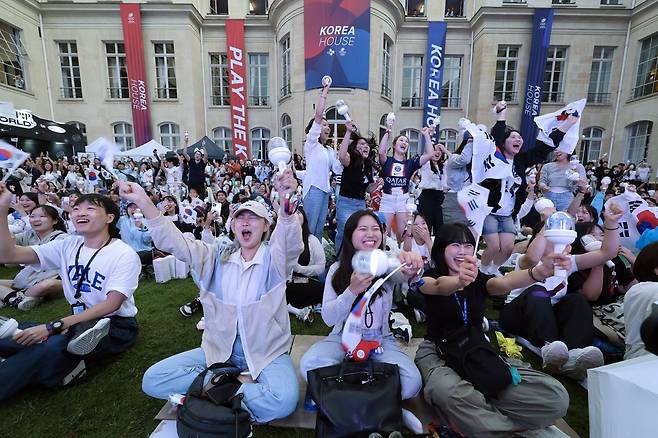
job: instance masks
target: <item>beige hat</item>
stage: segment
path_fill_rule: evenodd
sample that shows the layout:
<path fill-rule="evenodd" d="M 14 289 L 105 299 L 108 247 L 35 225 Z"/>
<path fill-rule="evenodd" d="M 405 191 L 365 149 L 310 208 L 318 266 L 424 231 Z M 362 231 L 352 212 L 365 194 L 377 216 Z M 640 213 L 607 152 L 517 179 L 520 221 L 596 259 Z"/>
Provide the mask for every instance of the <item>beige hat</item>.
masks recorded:
<path fill-rule="evenodd" d="M 238 214 L 244 211 L 250 211 L 260 217 L 266 220 L 270 225 L 272 222 L 272 218 L 270 213 L 266 206 L 259 202 L 253 200 L 249 200 L 249 201 L 242 203 L 238 209 L 234 213 L 232 217 L 234 220 Z"/>

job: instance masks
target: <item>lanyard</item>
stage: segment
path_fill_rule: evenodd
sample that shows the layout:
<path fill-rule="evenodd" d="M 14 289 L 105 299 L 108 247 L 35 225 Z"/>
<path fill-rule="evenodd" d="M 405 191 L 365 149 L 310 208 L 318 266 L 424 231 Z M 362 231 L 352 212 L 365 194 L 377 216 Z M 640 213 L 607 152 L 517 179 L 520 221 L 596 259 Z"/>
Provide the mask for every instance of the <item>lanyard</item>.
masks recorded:
<path fill-rule="evenodd" d="M 92 262 L 99 252 L 111 242 L 112 238 L 111 236 L 102 247 L 96 250 L 83 269 L 78 280 L 74 297 L 77 301 L 81 296 L 80 291 L 83 281 L 86 276 L 90 266 Z M 75 258 L 75 269 L 77 270 L 78 267 L 79 257 L 81 250 L 84 245 L 84 241 L 78 248 Z"/>
<path fill-rule="evenodd" d="M 468 326 L 468 304 L 466 296 L 464 292 L 463 303 L 462 305 L 462 303 L 457 296 L 457 293 L 454 293 L 453 296 L 459 308 L 462 315 L 464 326 Z"/>

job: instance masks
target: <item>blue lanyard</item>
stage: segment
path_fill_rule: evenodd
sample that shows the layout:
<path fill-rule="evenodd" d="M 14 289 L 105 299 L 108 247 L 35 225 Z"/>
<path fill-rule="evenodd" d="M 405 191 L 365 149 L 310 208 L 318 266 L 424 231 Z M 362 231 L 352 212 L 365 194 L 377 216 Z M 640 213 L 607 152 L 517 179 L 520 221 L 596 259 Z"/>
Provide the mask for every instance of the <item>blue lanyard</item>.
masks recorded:
<path fill-rule="evenodd" d="M 457 296 L 457 293 L 454 293 L 453 296 L 459 308 L 462 315 L 464 326 L 468 326 L 468 307 L 467 298 L 465 294 L 464 293 L 463 301 L 463 305 L 462 303 Z"/>

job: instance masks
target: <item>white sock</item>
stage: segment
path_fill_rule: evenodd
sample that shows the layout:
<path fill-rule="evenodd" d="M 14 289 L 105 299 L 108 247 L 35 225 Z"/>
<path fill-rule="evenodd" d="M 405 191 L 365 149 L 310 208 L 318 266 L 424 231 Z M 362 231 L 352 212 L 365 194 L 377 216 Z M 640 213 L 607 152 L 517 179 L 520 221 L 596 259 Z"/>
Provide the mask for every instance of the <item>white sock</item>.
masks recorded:
<path fill-rule="evenodd" d="M 287 306 L 288 312 L 296 316 L 300 316 L 302 309 L 299 309 L 289 304 Z"/>

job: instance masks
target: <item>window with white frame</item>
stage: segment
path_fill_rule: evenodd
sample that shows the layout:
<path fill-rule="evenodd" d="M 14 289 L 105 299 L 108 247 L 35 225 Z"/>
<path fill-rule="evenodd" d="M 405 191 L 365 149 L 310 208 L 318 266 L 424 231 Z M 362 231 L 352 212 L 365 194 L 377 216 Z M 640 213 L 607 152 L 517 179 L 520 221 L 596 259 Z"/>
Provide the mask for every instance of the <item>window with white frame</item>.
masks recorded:
<path fill-rule="evenodd" d="M 177 84 L 175 70 L 175 63 L 174 42 L 156 42 L 154 45 L 155 58 L 156 80 L 156 94 L 158 99 L 177 99 Z"/>
<path fill-rule="evenodd" d="M 384 113 L 380 119 L 379 126 L 379 139 L 381 139 L 385 133 L 387 128 L 386 123 L 388 113 L 385 114 Z"/>
<path fill-rule="evenodd" d="M 0 83 L 12 87 L 23 90 L 26 90 L 26 68 L 27 52 L 21 40 L 21 30 L 10 25 L 10 24 L 0 21 Z"/>
<path fill-rule="evenodd" d="M 586 163 L 592 161 L 598 161 L 599 159 L 601 150 L 603 133 L 603 129 L 598 127 L 590 127 L 583 130 L 583 136 L 581 144 L 580 158 L 582 162 Z"/>
<path fill-rule="evenodd" d="M 249 14 L 258 15 L 266 15 L 267 13 L 268 4 L 267 0 L 249 0 Z"/>
<path fill-rule="evenodd" d="M 281 65 L 281 81 L 280 96 L 282 97 L 287 96 L 291 94 L 291 56 L 290 39 L 290 35 L 288 34 L 281 40 L 279 45 L 281 60 L 282 60 Z"/>
<path fill-rule="evenodd" d="M 658 92 L 658 33 L 641 41 L 641 44 L 636 81 L 632 97 L 637 98 L 653 94 Z"/>
<path fill-rule="evenodd" d="M 62 85 L 60 94 L 63 99 L 80 99 L 83 97 L 82 92 L 80 68 L 76 42 L 57 42 L 59 53 L 60 69 L 61 73 Z"/>
<path fill-rule="evenodd" d="M 84 123 L 76 121 L 70 121 L 65 124 L 73 126 L 79 130 L 82 136 L 82 139 L 86 144 L 87 140 L 86 136 L 87 138 L 86 126 Z"/>
<path fill-rule="evenodd" d="M 108 97 L 112 99 L 129 99 L 129 86 L 124 42 L 106 42 L 105 47 L 108 78 Z"/>
<path fill-rule="evenodd" d="M 249 105 L 254 106 L 265 106 L 269 105 L 269 54 L 249 54 L 249 96 L 248 94 Z"/>
<path fill-rule="evenodd" d="M 213 15 L 228 15 L 228 5 L 229 1 L 227 0 L 210 0 L 210 14 Z"/>
<path fill-rule="evenodd" d="M 174 149 L 180 146 L 180 129 L 178 124 L 169 122 L 166 122 L 159 125 L 160 137 L 160 143 L 167 148 Z"/>
<path fill-rule="evenodd" d="M 400 135 L 406 136 L 409 141 L 408 153 L 408 157 L 413 157 L 413 156 L 422 154 L 422 151 L 420 149 L 421 142 L 420 141 L 420 131 L 413 129 L 406 129 L 401 131 Z M 393 139 L 390 140 L 392 143 Z"/>
<path fill-rule="evenodd" d="M 281 137 L 287 142 L 288 148 L 292 150 L 292 124 L 290 116 L 285 112 L 281 117 Z"/>
<path fill-rule="evenodd" d="M 228 62 L 227 54 L 223 53 L 210 53 L 210 67 L 211 89 L 211 104 L 214 106 L 230 106 Z"/>
<path fill-rule="evenodd" d="M 601 0 L 600 3 L 602 5 L 620 5 L 622 4 L 622 0 Z"/>
<path fill-rule="evenodd" d="M 497 49 L 497 53 L 496 68 L 494 86 L 494 100 L 498 101 L 517 102 L 516 81 L 516 77 L 518 66 L 519 46 L 499 45 Z"/>
<path fill-rule="evenodd" d="M 465 15 L 464 4 L 464 0 L 446 0 L 445 5 L 445 18 L 458 17 L 464 17 Z"/>
<path fill-rule="evenodd" d="M 625 159 L 633 163 L 638 163 L 647 158 L 649 142 L 652 129 L 652 121 L 638 121 L 626 127 L 626 144 Z"/>
<path fill-rule="evenodd" d="M 566 67 L 567 47 L 560 47 L 553 46 L 549 47 L 542 93 L 542 102 L 562 102 L 564 99 L 563 87 L 566 74 Z"/>
<path fill-rule="evenodd" d="M 225 153 L 230 154 L 232 153 L 232 136 L 231 129 L 227 127 L 218 127 L 212 130 L 213 140 Z"/>
<path fill-rule="evenodd" d="M 406 0 L 406 15 L 413 17 L 420 17 L 425 16 L 425 0 Z"/>
<path fill-rule="evenodd" d="M 460 86 L 462 57 L 458 56 L 444 56 L 444 65 L 442 93 L 441 107 L 456 108 L 460 107 Z"/>
<path fill-rule="evenodd" d="M 391 98 L 392 93 L 391 86 L 391 68 L 392 50 L 393 44 L 390 38 L 389 39 L 385 34 L 383 38 L 382 59 L 382 76 L 381 95 L 386 97 Z"/>
<path fill-rule="evenodd" d="M 450 152 L 455 152 L 457 145 L 457 135 L 458 135 L 457 131 L 450 129 L 444 129 L 439 132 L 439 143 L 443 144 Z"/>
<path fill-rule="evenodd" d="M 266 128 L 258 127 L 250 130 L 251 138 L 251 153 L 254 158 L 261 160 L 267 158 L 267 144 L 270 138 L 270 130 Z"/>
<path fill-rule="evenodd" d="M 123 150 L 133 149 L 134 145 L 133 132 L 133 128 L 131 124 L 124 122 L 117 122 L 112 125 L 114 140 L 115 144 L 121 145 Z"/>
<path fill-rule="evenodd" d="M 610 102 L 610 80 L 614 47 L 606 47 L 596 46 L 594 48 L 587 102 L 592 103 L 606 104 Z"/>
<path fill-rule="evenodd" d="M 423 63 L 423 57 L 419 55 L 403 55 L 402 80 L 402 92 L 401 107 L 416 108 L 421 106 L 422 73 Z"/>
<path fill-rule="evenodd" d="M 335 107 L 332 107 L 326 110 L 325 117 L 330 128 L 330 134 L 328 139 L 328 143 L 333 146 L 339 144 L 345 134 L 346 130 L 345 123 L 345 118 L 336 111 Z"/>

